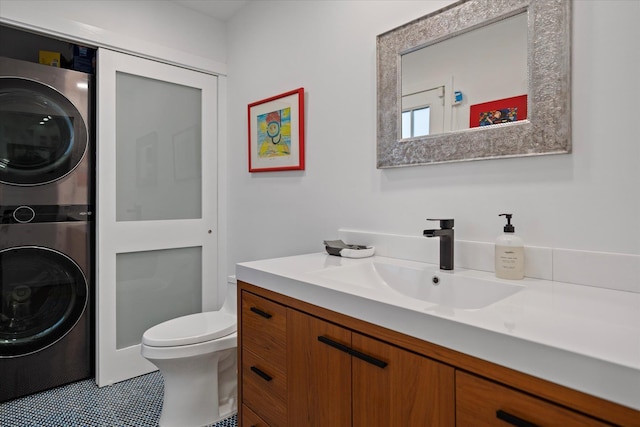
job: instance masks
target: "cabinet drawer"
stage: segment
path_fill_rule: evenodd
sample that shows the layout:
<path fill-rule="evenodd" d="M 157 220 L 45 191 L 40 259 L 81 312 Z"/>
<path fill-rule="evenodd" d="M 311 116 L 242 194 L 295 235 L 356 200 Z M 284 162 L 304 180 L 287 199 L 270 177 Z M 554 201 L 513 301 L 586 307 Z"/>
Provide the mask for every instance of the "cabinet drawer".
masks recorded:
<path fill-rule="evenodd" d="M 276 364 L 270 360 L 266 360 L 249 351 L 244 350 L 242 358 L 242 398 L 244 403 L 257 414 L 258 414 L 271 426 L 285 426 L 287 418 L 286 404 L 287 400 L 286 391 L 287 382 L 285 373 L 277 368 Z"/>
<path fill-rule="evenodd" d="M 249 408 L 245 405 L 242 405 L 242 418 L 243 426 L 250 427 L 270 427 L 266 422 L 257 415 Z"/>
<path fill-rule="evenodd" d="M 608 425 L 586 416 L 529 395 L 461 371 L 456 371 L 456 426 L 472 426 L 476 427 L 501 425 L 528 426 L 556 426 L 571 427 L 604 426 Z"/>
<path fill-rule="evenodd" d="M 245 291 L 242 294 L 242 342 L 243 348 L 258 354 L 268 355 L 269 359 L 275 361 L 280 369 L 284 370 L 286 363 L 286 308 L 279 304 L 268 300 Z"/>

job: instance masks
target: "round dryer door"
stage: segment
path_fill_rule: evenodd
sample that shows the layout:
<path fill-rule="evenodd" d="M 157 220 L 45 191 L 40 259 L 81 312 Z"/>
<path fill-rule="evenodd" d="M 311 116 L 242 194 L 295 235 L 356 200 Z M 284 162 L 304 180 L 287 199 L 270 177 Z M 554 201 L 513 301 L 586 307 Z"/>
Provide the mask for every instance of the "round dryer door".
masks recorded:
<path fill-rule="evenodd" d="M 68 257 L 61 253 L 53 250 L 39 247 L 16 247 L 0 251 L 0 358 L 20 356 L 36 352 L 54 344 L 72 330 L 84 312 L 88 301 L 88 290 L 86 278 L 78 265 Z"/>
<path fill-rule="evenodd" d="M 0 81 L 0 182 L 8 184 L 29 186 L 48 183 L 60 179 L 74 170 L 85 154 L 88 142 L 88 134 L 87 127 L 80 113 L 71 102 L 58 91 L 42 83 L 33 80 L 11 77 L 2 77 Z"/>

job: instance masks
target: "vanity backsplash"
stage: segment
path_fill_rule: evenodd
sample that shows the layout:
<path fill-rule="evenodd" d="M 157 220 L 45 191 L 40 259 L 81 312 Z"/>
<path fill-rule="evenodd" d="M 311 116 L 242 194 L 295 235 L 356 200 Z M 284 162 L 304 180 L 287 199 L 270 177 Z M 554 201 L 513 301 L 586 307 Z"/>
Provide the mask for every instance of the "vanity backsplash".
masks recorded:
<path fill-rule="evenodd" d="M 631 292 L 640 293 L 640 256 L 635 255 L 529 246 L 525 246 L 525 277 L 535 278 Z M 376 255 L 437 264 L 439 259 L 439 242 L 424 238 L 420 235 L 412 236 L 346 229 L 339 229 L 338 237 L 348 243 L 354 243 L 376 247 Z M 455 240 L 455 267 L 494 272 L 494 242 Z"/>

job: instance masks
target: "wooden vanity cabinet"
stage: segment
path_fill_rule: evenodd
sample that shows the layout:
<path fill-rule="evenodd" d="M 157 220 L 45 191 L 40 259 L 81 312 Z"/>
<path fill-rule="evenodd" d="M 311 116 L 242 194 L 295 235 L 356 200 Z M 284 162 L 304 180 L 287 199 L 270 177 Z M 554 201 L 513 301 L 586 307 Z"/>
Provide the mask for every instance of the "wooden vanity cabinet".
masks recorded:
<path fill-rule="evenodd" d="M 614 425 L 640 427 L 640 411 L 635 410 L 411 337 L 240 281 L 238 287 L 240 306 L 239 335 L 239 368 L 240 427 L 285 426 L 298 427 L 443 426 L 479 427 L 488 426 L 595 426 Z"/>

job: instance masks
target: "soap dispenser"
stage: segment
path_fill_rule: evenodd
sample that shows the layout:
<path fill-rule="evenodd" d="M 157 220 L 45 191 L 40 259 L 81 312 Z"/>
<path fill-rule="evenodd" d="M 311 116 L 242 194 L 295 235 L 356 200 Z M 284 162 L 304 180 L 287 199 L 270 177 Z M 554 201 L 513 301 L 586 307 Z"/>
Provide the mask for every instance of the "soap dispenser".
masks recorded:
<path fill-rule="evenodd" d="M 524 275 L 524 247 L 522 239 L 515 235 L 515 229 L 511 222 L 512 214 L 501 214 L 498 216 L 506 216 L 507 223 L 504 227 L 504 233 L 497 237 L 495 244 L 495 271 L 496 277 L 504 279 L 523 279 Z"/>

